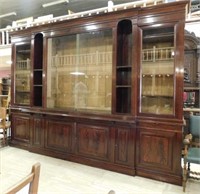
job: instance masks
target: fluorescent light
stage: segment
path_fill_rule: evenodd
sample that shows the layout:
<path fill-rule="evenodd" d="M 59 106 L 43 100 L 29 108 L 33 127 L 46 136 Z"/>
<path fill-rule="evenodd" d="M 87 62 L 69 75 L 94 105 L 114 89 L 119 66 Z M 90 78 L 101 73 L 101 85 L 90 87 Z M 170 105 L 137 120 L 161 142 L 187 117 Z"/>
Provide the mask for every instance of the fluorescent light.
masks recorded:
<path fill-rule="evenodd" d="M 69 74 L 74 75 L 85 75 L 85 73 L 81 72 L 79 72 L 75 71 L 77 72 L 72 72 Z"/>
<path fill-rule="evenodd" d="M 42 5 L 43 8 L 55 5 L 63 3 L 69 3 L 69 0 L 58 0 L 56 1 L 55 1 L 48 3 Z"/>
<path fill-rule="evenodd" d="M 114 4 L 112 0 L 109 0 L 108 3 L 108 10 L 109 12 L 114 10 L 113 9 Z"/>
<path fill-rule="evenodd" d="M 11 12 L 9 13 L 0 15 L 0 18 L 9 17 L 7 16 L 17 15 L 16 12 Z"/>

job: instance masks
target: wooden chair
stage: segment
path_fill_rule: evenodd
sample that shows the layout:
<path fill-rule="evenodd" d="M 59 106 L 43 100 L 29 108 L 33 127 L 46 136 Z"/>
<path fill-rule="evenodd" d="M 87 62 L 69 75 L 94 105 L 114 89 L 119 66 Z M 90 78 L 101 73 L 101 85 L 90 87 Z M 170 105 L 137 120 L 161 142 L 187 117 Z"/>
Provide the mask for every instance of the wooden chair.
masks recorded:
<path fill-rule="evenodd" d="M 0 135 L 1 141 L 2 143 L 0 144 L 4 146 L 7 145 L 7 131 L 10 127 L 11 124 L 10 121 L 7 121 L 7 108 L 3 107 L 0 107 Z"/>
<path fill-rule="evenodd" d="M 115 194 L 115 191 L 113 190 L 111 190 L 107 193 L 110 194 Z"/>
<path fill-rule="evenodd" d="M 190 115 L 190 134 L 187 134 L 184 140 L 184 157 L 183 176 L 183 191 L 185 192 L 186 187 L 186 183 L 189 177 L 190 178 L 200 180 L 200 172 L 196 172 L 191 170 L 190 167 L 191 164 L 200 164 L 200 115 Z"/>
<path fill-rule="evenodd" d="M 40 171 L 40 165 L 41 167 L 40 163 L 37 163 L 32 166 L 32 168 L 31 173 L 24 178 L 13 186 L 7 190 L 4 194 L 14 194 L 18 192 L 24 188 L 28 185 L 29 185 L 28 192 L 28 194 L 37 194 L 38 192 L 39 179 Z"/>

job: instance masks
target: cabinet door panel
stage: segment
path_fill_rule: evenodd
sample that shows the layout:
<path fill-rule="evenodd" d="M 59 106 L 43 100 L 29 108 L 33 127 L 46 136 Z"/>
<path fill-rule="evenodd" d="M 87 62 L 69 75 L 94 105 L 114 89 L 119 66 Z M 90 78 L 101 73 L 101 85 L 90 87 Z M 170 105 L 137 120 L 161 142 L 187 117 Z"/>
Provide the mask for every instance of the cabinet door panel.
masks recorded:
<path fill-rule="evenodd" d="M 32 134 L 32 142 L 33 146 L 43 147 L 44 143 L 43 138 L 44 138 L 43 131 L 43 120 L 40 118 L 33 118 L 33 123 L 32 127 L 33 125 Z"/>
<path fill-rule="evenodd" d="M 71 151 L 72 147 L 72 138 L 73 124 L 69 123 L 62 122 L 60 121 L 48 120 L 46 123 L 46 129 L 45 136 L 46 142 L 45 146 L 48 148 L 53 149 L 60 151 Z"/>
<path fill-rule="evenodd" d="M 30 118 L 22 115 L 12 115 L 12 123 L 14 123 L 14 125 L 12 125 L 12 140 L 20 141 L 23 142 L 27 142 L 27 144 L 30 140 Z"/>
<path fill-rule="evenodd" d="M 77 127 L 77 135 L 78 137 L 77 150 L 79 154 L 91 157 L 98 158 L 106 160 L 109 160 L 109 128 L 107 127 L 98 127 L 87 125 L 79 124 Z"/>
<path fill-rule="evenodd" d="M 139 166 L 143 166 L 149 168 L 159 169 L 171 171 L 173 170 L 173 142 L 175 142 L 175 140 L 176 134 L 172 132 L 171 133 L 154 129 L 156 130 L 141 129 L 140 131 L 139 138 L 139 146 L 138 155 L 139 153 L 138 164 Z"/>
<path fill-rule="evenodd" d="M 116 163 L 120 163 L 128 165 L 129 164 L 132 166 L 134 166 L 134 162 L 135 148 L 135 133 L 133 129 L 127 128 L 118 128 L 117 131 L 116 144 L 115 159 Z"/>

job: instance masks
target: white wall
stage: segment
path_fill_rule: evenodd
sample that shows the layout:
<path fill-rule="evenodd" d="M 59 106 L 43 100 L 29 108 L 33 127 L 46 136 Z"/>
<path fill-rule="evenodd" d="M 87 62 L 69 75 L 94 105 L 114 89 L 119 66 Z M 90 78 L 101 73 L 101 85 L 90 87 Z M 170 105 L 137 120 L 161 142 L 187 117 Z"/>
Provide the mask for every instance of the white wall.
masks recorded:
<path fill-rule="evenodd" d="M 5 45 L 7 46 L 0 46 L 0 78 L 4 77 L 8 77 L 10 75 L 11 71 L 11 46 L 9 45 Z"/>
<path fill-rule="evenodd" d="M 196 37 L 200 37 L 200 20 L 199 22 L 195 22 L 187 23 L 185 25 L 185 29 L 190 32 L 194 32 L 196 36 Z"/>

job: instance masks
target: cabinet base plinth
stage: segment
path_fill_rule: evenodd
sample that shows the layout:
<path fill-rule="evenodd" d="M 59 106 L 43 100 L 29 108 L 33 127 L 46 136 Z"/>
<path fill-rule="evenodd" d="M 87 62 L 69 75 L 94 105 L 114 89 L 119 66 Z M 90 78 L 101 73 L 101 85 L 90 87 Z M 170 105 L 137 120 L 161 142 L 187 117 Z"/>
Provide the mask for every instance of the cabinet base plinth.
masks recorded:
<path fill-rule="evenodd" d="M 181 186 L 182 184 L 182 176 L 180 173 L 180 176 L 172 174 L 165 172 L 167 173 L 161 172 L 159 172 L 155 170 L 156 171 L 151 171 L 143 169 L 137 169 L 136 172 L 136 176 L 139 176 L 148 178 L 160 181 L 165 182 L 172 184 Z"/>
<path fill-rule="evenodd" d="M 61 159 L 81 164 L 86 165 L 93 167 L 99 168 L 124 174 L 128 175 L 135 176 L 135 170 L 134 168 L 130 166 L 120 165 L 98 160 L 88 158 L 79 156 L 72 154 L 68 154 L 70 153 L 63 154 L 63 152 L 54 152 L 44 149 L 40 149 L 32 147 L 28 150 L 31 152 L 44 155 Z"/>

